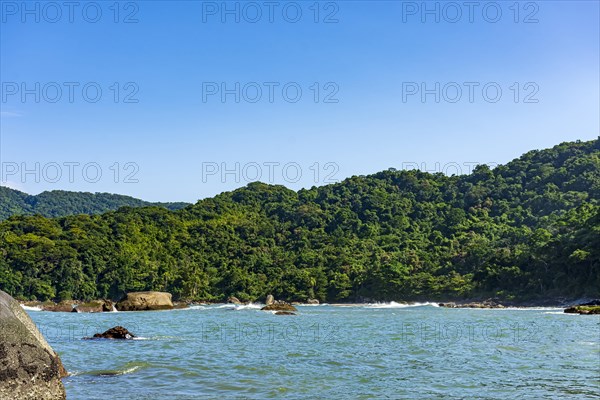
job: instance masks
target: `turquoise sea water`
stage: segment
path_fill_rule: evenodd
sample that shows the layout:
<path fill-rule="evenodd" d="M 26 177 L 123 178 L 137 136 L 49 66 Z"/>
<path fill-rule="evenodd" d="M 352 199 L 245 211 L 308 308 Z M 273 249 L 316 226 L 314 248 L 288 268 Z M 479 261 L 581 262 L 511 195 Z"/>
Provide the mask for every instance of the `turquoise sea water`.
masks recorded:
<path fill-rule="evenodd" d="M 278 316 L 258 310 L 258 306 L 211 305 L 176 311 L 84 314 L 28 311 L 72 375 L 64 380 L 69 399 L 158 399 L 231 398 L 384 399 L 389 398 L 438 399 L 547 399 L 596 399 L 600 397 L 600 316 L 565 315 L 561 309 L 448 309 L 425 305 L 407 307 L 393 303 L 344 307 L 334 306 L 300 306 L 298 316 Z M 132 341 L 80 340 L 117 325 L 124 326 L 140 338 Z"/>

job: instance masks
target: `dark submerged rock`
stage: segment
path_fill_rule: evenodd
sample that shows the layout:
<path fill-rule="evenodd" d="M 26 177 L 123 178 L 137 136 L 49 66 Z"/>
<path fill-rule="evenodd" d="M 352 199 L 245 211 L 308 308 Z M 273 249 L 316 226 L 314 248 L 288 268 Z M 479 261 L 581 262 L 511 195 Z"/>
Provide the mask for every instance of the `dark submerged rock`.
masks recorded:
<path fill-rule="evenodd" d="M 130 332 L 125 328 L 121 326 L 116 326 L 102 333 L 98 333 L 94 334 L 93 338 L 114 339 L 119 339 L 124 340 L 128 339 L 132 339 L 136 336 Z"/>
<path fill-rule="evenodd" d="M 66 398 L 65 390 L 60 379 L 68 375 L 58 355 L 45 340 L 29 316 L 23 309 L 18 302 L 6 293 L 0 290 L 0 399 L 62 400 Z"/>

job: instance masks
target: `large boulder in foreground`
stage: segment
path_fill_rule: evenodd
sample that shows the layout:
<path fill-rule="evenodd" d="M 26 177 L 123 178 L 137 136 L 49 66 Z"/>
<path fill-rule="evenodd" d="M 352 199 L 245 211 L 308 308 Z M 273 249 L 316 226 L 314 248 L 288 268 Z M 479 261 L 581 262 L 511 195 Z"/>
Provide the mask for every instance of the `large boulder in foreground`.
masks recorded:
<path fill-rule="evenodd" d="M 146 292 L 132 292 L 128 294 L 116 304 L 117 311 L 144 311 L 167 310 L 173 309 L 172 296 L 170 293 L 162 292 L 155 292 L 150 291 Z"/>
<path fill-rule="evenodd" d="M 61 381 L 67 374 L 58 355 L 49 345 L 26 312 L 22 308 L 19 303 L 6 293 L 0 290 L 0 399 L 12 399 L 53 400 L 66 399 L 65 390 Z"/>

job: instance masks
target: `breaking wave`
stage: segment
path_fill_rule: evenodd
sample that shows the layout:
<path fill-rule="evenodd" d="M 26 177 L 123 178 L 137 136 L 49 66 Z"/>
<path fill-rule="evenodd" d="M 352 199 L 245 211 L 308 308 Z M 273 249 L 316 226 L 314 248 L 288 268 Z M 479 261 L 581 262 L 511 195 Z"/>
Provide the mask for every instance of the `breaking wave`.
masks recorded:
<path fill-rule="evenodd" d="M 21 306 L 24 310 L 29 311 L 43 311 L 41 307 L 37 306 L 31 307 L 33 306 L 28 306 L 21 304 Z"/>
<path fill-rule="evenodd" d="M 421 307 L 425 306 L 440 307 L 437 303 L 430 302 L 420 303 L 398 303 L 393 301 L 388 303 L 379 303 L 369 304 L 365 306 L 366 308 L 383 309 L 392 308 L 390 309 L 404 308 Z"/>

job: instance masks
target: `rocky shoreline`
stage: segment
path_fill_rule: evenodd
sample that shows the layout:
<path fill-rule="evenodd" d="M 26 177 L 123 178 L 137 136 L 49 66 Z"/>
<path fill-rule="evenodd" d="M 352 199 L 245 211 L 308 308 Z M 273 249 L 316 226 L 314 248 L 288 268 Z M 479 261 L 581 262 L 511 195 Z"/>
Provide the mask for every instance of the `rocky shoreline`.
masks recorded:
<path fill-rule="evenodd" d="M 93 300 L 89 301 L 69 300 L 65 300 L 58 302 L 47 301 L 43 302 L 35 301 L 20 301 L 21 305 L 40 309 L 41 311 L 60 312 L 92 313 L 103 312 L 128 311 L 150 311 L 167 310 L 183 308 L 187 308 L 189 304 L 185 302 L 172 302 L 170 293 L 162 292 L 132 292 L 128 293 L 120 300 L 116 302 L 106 299 Z"/>
<path fill-rule="evenodd" d="M 66 300 L 57 303 L 49 301 L 44 302 L 26 301 L 19 302 L 25 306 L 38 308 L 43 311 L 60 312 L 85 312 L 140 311 L 154 311 L 161 310 L 182 309 L 198 305 L 224 304 L 223 302 L 205 302 L 183 301 L 175 302 L 171 301 L 171 294 L 164 292 L 130 292 L 117 302 L 105 299 L 88 301 Z M 594 299 L 568 299 L 564 298 L 520 301 L 509 301 L 496 298 L 486 299 L 469 299 L 444 302 L 435 302 L 439 307 L 450 308 L 492 309 L 515 308 L 537 308 L 541 307 L 556 308 L 564 308 L 566 313 L 595 314 L 600 314 L 600 300 Z M 265 306 L 261 310 L 268 311 L 283 312 L 292 313 L 298 311 L 293 306 L 320 305 L 319 300 L 309 299 L 305 302 L 289 302 L 282 300 L 275 300 L 272 295 L 267 295 L 264 301 Z M 365 301 L 352 303 L 325 303 L 331 306 L 346 307 L 374 304 L 386 304 L 374 301 Z M 238 306 L 253 304 L 252 302 L 243 302 L 232 296 L 227 299 L 225 304 L 230 304 Z M 419 304 L 413 302 L 398 302 L 399 305 L 406 305 Z"/>

